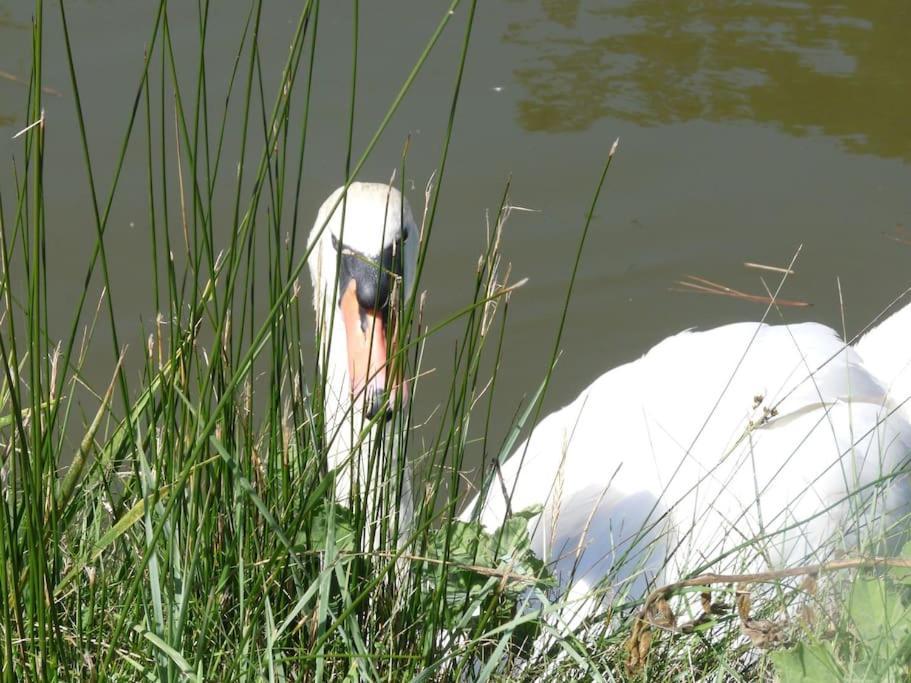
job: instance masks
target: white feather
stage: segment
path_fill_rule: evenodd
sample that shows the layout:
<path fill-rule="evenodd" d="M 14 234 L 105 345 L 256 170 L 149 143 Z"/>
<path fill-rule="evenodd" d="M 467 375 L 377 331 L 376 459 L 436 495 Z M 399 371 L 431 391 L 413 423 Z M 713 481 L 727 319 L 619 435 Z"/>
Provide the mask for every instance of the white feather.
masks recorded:
<path fill-rule="evenodd" d="M 911 353 L 911 305 L 906 305 L 867 333 L 856 343 L 855 348 L 863 359 L 864 365 L 887 389 L 891 395 L 905 401 L 900 407 L 907 418 L 911 421 Z"/>
<path fill-rule="evenodd" d="M 687 331 L 663 340 L 640 359 L 606 372 L 567 406 L 546 417 L 502 467 L 502 482 L 493 482 L 480 510 L 480 521 L 490 531 L 501 525 L 507 512 L 543 504 L 543 514 L 529 522 L 536 552 L 552 565 L 564 588 L 577 597 L 606 577 L 616 593 L 640 597 L 651 583 L 671 582 L 686 573 L 708 568 L 742 569 L 784 565 L 832 552 L 832 542 L 853 547 L 907 513 L 911 494 L 907 477 L 889 478 L 906 464 L 911 448 L 911 424 L 896 408 L 899 403 L 864 365 L 859 354 L 825 326 L 814 324 L 776 326 L 743 322 L 703 332 Z M 478 499 L 468 505 L 461 519 L 471 520 Z M 562 489 L 558 501 L 551 490 L 559 475 Z M 846 500 L 848 492 L 863 492 Z"/>

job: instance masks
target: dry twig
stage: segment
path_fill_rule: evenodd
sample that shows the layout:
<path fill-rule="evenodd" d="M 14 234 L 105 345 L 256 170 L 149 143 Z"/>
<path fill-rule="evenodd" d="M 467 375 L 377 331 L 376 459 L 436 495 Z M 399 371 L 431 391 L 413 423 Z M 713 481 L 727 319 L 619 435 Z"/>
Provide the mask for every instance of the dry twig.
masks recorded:
<path fill-rule="evenodd" d="M 687 275 L 687 280 L 679 280 L 675 282 L 681 289 L 671 288 L 671 291 L 691 292 L 720 295 L 752 302 L 767 304 L 773 303 L 778 306 L 802 308 L 812 306 L 809 302 L 776 298 L 772 298 L 767 295 L 754 295 L 693 275 Z M 789 270 L 779 269 L 783 272 L 794 272 Z"/>

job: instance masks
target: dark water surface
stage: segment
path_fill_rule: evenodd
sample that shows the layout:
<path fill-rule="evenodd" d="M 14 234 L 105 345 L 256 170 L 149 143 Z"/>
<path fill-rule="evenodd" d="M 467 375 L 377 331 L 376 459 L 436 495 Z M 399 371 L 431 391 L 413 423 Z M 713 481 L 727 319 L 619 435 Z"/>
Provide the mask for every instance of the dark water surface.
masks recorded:
<path fill-rule="evenodd" d="M 691 326 L 703 327 L 762 316 L 764 306 L 722 297 L 671 291 L 678 279 L 695 274 L 748 292 L 763 294 L 762 275 L 774 287 L 778 276 L 745 268 L 744 261 L 786 265 L 801 244 L 804 248 L 783 296 L 814 303 L 810 309 L 783 309 L 786 321 L 814 319 L 842 327 L 836 278 L 840 278 L 847 332 L 852 335 L 911 281 L 911 246 L 889 237 L 911 238 L 911 41 L 911 4 L 904 2 L 683 3 L 663 1 L 510 0 L 480 3 L 424 286 L 429 290 L 429 317 L 436 320 L 467 302 L 475 263 L 485 240 L 484 210 L 495 210 L 506 179 L 512 177 L 512 201 L 537 212 L 513 214 L 503 246 L 517 276 L 531 281 L 512 302 L 495 426 L 501 435 L 521 397 L 537 387 L 549 357 L 580 229 L 600 168 L 615 137 L 622 140 L 588 243 L 547 407 L 563 405 L 603 370 L 636 357 L 664 336 Z M 66 3 L 97 182 L 106 194 L 136 90 L 154 8 L 145 0 L 81 0 Z M 45 83 L 62 94 L 47 94 L 47 183 L 52 335 L 65 335 L 95 238 L 56 3 L 49 3 L 46 19 Z M 351 2 L 331 2 L 321 7 L 315 82 L 303 195 L 305 233 L 322 198 L 343 181 L 351 71 Z M 443 2 L 362 2 L 354 154 L 365 145 L 446 7 Z M 420 212 L 423 185 L 438 164 L 467 8 L 464 2 L 360 178 L 387 180 L 410 133 L 408 173 L 416 185 L 409 198 Z M 142 327 L 153 318 L 143 137 L 135 139 L 112 211 L 107 242 L 121 342 L 142 349 Z M 247 9 L 242 3 L 212 3 L 207 70 L 211 102 L 220 104 Z M 26 88 L 8 78 L 0 78 L 0 185 L 7 208 L 15 195 L 11 157 L 21 158 L 21 142 L 9 138 L 24 125 Z M 30 63 L 30 3 L 0 0 L 0 70 L 27 80 Z M 270 102 L 301 3 L 269 0 L 262 15 L 262 63 Z M 172 2 L 169 9 L 175 50 L 186 62 L 184 88 L 195 86 L 196 3 Z M 434 339 L 427 362 L 439 370 L 425 381 L 423 414 L 444 396 L 454 332 Z M 115 355 L 103 331 L 89 351 L 90 380 L 106 384 Z M 234 199 L 224 191 L 215 219 L 230 219 Z M 228 126 L 225 159 L 236 157 L 240 140 Z M 219 181 L 231 188 L 230 171 Z"/>

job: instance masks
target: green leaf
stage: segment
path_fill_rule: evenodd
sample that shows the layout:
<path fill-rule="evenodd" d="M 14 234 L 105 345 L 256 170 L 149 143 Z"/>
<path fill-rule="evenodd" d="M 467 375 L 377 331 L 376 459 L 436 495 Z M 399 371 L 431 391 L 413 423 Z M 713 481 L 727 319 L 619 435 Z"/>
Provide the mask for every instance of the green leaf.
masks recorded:
<path fill-rule="evenodd" d="M 531 520 L 543 511 L 543 505 L 539 504 L 532 505 L 520 511 L 513 513 L 512 517 L 525 519 L 527 521 Z"/>
<path fill-rule="evenodd" d="M 157 635 L 150 631 L 145 631 L 141 634 L 157 648 L 175 663 L 185 678 L 185 679 L 193 681 L 197 680 L 193 668 L 182 654 L 167 643 Z"/>
<path fill-rule="evenodd" d="M 530 539 L 528 531 L 528 522 L 542 512 L 542 506 L 536 505 L 512 514 L 503 524 L 500 528 L 490 535 L 497 540 L 498 554 L 502 557 L 511 557 L 519 554 L 530 546 Z"/>
<path fill-rule="evenodd" d="M 890 635 L 894 627 L 900 625 L 903 609 L 897 594 L 887 590 L 883 580 L 859 577 L 853 584 L 849 601 L 849 613 L 860 638 L 870 644 L 882 637 Z"/>
<path fill-rule="evenodd" d="M 788 650 L 782 650 L 770 653 L 770 657 L 778 673 L 781 683 L 826 683 L 842 679 L 842 674 L 839 666 L 828 646 L 821 644 L 808 644 L 800 643 L 795 647 Z"/>
<path fill-rule="evenodd" d="M 889 567 L 889 576 L 895 582 L 907 585 L 911 585 L 911 568 L 893 567 Z M 911 541 L 910 541 L 904 545 L 900 554 L 901 559 L 911 559 Z"/>
<path fill-rule="evenodd" d="M 357 537 L 353 515 L 347 507 L 339 505 L 321 505 L 314 508 L 309 523 L 309 527 L 298 533 L 295 544 L 306 549 L 325 548 L 328 542 L 329 526 L 329 517 L 332 516 L 333 532 L 332 546 L 340 553 L 354 552 L 356 546 L 355 542 Z"/>
<path fill-rule="evenodd" d="M 849 613 L 858 635 L 874 660 L 890 660 L 911 632 L 911 612 L 903 605 L 897 592 L 889 589 L 883 579 L 859 578 L 853 584 L 849 602 Z"/>

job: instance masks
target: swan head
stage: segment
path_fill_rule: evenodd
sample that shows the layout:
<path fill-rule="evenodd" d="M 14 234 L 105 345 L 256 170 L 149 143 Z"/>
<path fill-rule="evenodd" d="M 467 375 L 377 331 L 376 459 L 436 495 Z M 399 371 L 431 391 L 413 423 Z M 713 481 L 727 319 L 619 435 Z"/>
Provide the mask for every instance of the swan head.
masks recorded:
<path fill-rule="evenodd" d="M 407 384 L 388 369 L 402 364 L 389 362 L 395 355 L 396 312 L 412 293 L 418 232 L 410 206 L 398 190 L 386 184 L 357 182 L 335 190 L 320 207 L 308 243 L 312 248 L 308 261 L 313 287 L 313 302 L 323 347 L 321 357 L 327 359 L 329 381 L 339 385 L 338 400 L 350 399 L 350 405 L 361 409 L 366 419 L 372 419 L 387 402 L 391 405 L 398 391 L 404 401 L 407 397 Z"/>

